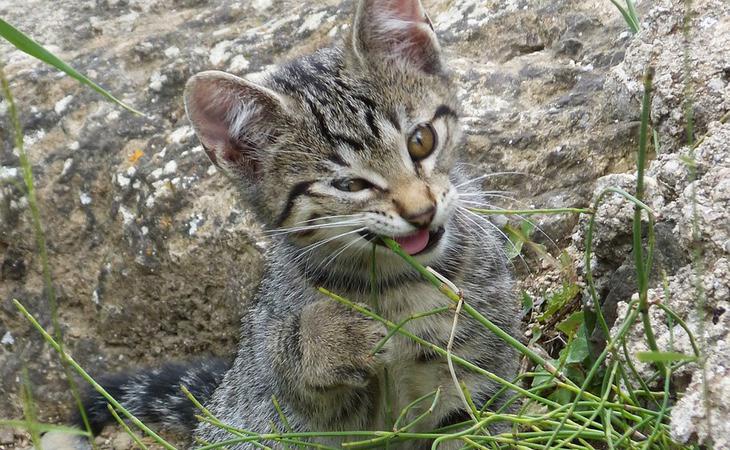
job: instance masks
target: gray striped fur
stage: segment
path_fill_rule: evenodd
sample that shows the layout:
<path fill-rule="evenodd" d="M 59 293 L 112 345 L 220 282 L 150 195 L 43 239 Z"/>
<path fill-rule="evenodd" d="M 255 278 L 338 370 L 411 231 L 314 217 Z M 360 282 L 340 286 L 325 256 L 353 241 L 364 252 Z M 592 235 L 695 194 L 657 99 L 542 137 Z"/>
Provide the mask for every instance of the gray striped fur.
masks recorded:
<path fill-rule="evenodd" d="M 503 329 L 516 335 L 519 318 L 502 242 L 488 222 L 463 211 L 462 195 L 469 193 L 478 200 L 478 183 L 469 183 L 456 162 L 463 142 L 458 119 L 459 105 L 430 23 L 418 0 L 361 0 L 356 7 L 352 36 L 341 46 L 321 50 L 254 78 L 243 79 L 218 72 L 205 72 L 192 78 L 186 89 L 186 110 L 209 157 L 235 180 L 263 223 L 273 230 L 265 274 L 252 306 L 242 319 L 241 338 L 236 359 L 205 406 L 225 424 L 260 433 L 286 429 L 271 401 L 276 396 L 293 431 L 385 429 L 385 371 L 391 380 L 392 410 L 397 412 L 413 400 L 440 387 L 441 399 L 433 412 L 412 431 L 426 430 L 467 419 L 444 358 L 396 334 L 380 353 L 370 358 L 369 353 L 386 332 L 385 326 L 337 304 L 316 290 L 321 286 L 375 310 L 394 323 L 450 302 L 409 266 L 382 246 L 376 246 L 378 300 L 372 302 L 370 278 L 372 243 L 355 229 L 378 235 L 399 236 L 415 232 L 416 228 L 404 218 L 419 204 L 436 208 L 430 229 L 444 228 L 444 235 L 435 247 L 416 258 L 449 278 L 462 289 L 467 302 Z M 475 321 L 461 314 L 453 352 L 508 380 L 517 373 L 518 354 Z M 405 329 L 444 348 L 449 336 L 453 311 L 408 322 Z M 429 121 L 438 135 L 435 153 L 421 161 L 410 160 L 405 143 L 415 126 Z M 500 386 L 457 366 L 456 373 L 479 405 L 487 401 Z M 195 429 L 195 436 L 210 443 L 234 438 L 229 432 L 203 422 Z M 342 178 L 364 178 L 376 187 L 362 192 L 343 192 L 333 187 Z M 127 404 L 161 405 L 142 388 L 136 400 L 129 396 Z M 409 420 L 423 412 L 427 403 L 410 410 Z M 247 449 L 252 445 L 239 443 L 228 448 Z M 342 439 L 322 439 L 336 446 Z M 318 229 L 295 228 L 314 224 Z M 423 442 L 408 448 L 429 447 Z"/>

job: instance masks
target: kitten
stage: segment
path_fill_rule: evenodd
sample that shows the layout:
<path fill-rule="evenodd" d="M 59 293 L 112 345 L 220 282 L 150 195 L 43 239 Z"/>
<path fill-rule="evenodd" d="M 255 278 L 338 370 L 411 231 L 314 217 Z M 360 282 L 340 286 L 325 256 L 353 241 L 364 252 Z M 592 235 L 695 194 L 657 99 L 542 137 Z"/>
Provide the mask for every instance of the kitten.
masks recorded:
<path fill-rule="evenodd" d="M 440 388 L 442 393 L 434 410 L 411 431 L 430 430 L 470 419 L 449 373 L 445 358 L 396 333 L 377 355 L 370 352 L 387 333 L 385 326 L 326 297 L 316 289 L 321 286 L 368 307 L 396 323 L 418 313 L 450 305 L 450 301 L 380 242 L 378 236 L 393 236 L 405 251 L 451 280 L 462 289 L 467 302 L 507 332 L 516 335 L 519 319 L 503 246 L 485 221 L 465 212 L 461 198 L 479 196 L 455 164 L 462 141 L 455 87 L 446 69 L 432 24 L 418 0 L 362 0 L 356 5 L 351 34 L 340 47 L 324 49 L 281 66 L 253 81 L 213 70 L 192 76 L 185 89 L 185 109 L 209 158 L 242 186 L 242 192 L 260 219 L 273 232 L 266 271 L 251 308 L 243 318 L 238 352 L 232 366 L 212 360 L 108 379 L 102 383 L 138 418 L 194 430 L 195 437 L 213 443 L 235 437 L 221 428 L 194 419 L 195 409 L 177 387 L 183 383 L 225 424 L 260 433 L 286 429 L 271 400 L 274 395 L 293 431 L 322 431 L 387 429 L 385 394 L 395 414 L 414 400 Z M 462 315 L 455 336 L 453 352 L 508 380 L 516 375 L 518 354 L 475 321 Z M 405 330 L 445 348 L 454 316 L 452 310 L 405 323 Z M 465 383 L 478 408 L 501 386 L 458 366 L 455 374 Z M 95 432 L 111 419 L 104 401 L 98 394 L 88 397 L 86 404 Z M 370 264 L 375 251 L 377 302 L 372 304 Z M 409 421 L 431 405 L 429 400 L 409 410 Z M 336 446 L 343 438 L 326 438 L 320 442 Z M 237 449 L 252 448 L 250 443 L 228 446 Z M 431 445 L 421 440 L 408 448 Z"/>

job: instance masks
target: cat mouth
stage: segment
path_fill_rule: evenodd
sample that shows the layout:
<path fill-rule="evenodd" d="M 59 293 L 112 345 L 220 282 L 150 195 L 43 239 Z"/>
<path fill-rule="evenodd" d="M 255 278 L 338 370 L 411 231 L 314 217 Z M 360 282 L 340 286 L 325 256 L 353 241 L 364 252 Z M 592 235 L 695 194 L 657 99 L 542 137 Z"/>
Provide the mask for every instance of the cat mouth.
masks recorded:
<path fill-rule="evenodd" d="M 422 229 L 408 235 L 392 237 L 401 247 L 406 253 L 412 256 L 422 254 L 427 252 L 438 244 L 443 236 L 445 231 L 444 227 L 440 227 L 435 230 Z M 385 246 L 379 235 L 365 231 L 359 233 L 370 241 L 382 246 Z"/>

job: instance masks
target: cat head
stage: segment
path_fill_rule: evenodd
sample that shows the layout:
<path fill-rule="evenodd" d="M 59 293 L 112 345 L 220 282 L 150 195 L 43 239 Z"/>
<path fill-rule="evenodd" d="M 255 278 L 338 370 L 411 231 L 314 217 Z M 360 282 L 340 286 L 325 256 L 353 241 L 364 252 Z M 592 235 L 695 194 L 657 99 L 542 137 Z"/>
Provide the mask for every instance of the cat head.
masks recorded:
<path fill-rule="evenodd" d="M 395 237 L 405 250 L 428 264 L 442 255 L 450 237 L 450 227 L 458 196 L 453 168 L 461 137 L 457 103 L 430 20 L 418 0 L 364 0 L 357 3 L 350 35 L 341 47 L 326 49 L 283 65 L 253 80 L 214 71 L 199 73 L 190 79 L 185 90 L 185 109 L 209 158 L 242 185 L 244 191 L 266 225 L 311 255 L 349 257 L 350 262 L 370 254 L 376 236 Z"/>

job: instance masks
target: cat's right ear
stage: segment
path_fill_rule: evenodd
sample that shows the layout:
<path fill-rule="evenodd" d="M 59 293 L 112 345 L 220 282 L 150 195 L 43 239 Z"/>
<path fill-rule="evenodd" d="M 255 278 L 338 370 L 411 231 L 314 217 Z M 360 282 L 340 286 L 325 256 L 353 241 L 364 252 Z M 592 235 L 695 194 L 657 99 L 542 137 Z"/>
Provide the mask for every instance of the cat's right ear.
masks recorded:
<path fill-rule="evenodd" d="M 420 0 L 358 0 L 349 43 L 351 51 L 357 60 L 366 65 L 371 64 L 403 66 L 416 69 L 431 74 L 439 74 L 442 70 L 440 47 L 432 24 L 422 5 Z"/>
<path fill-rule="evenodd" d="M 255 181 L 259 174 L 259 161 L 261 153 L 276 140 L 275 132 L 277 120 L 282 117 L 282 101 L 276 93 L 262 86 L 227 73 L 218 71 L 207 71 L 196 74 L 186 84 L 184 98 L 186 112 L 202 145 L 211 161 L 226 172 Z"/>

